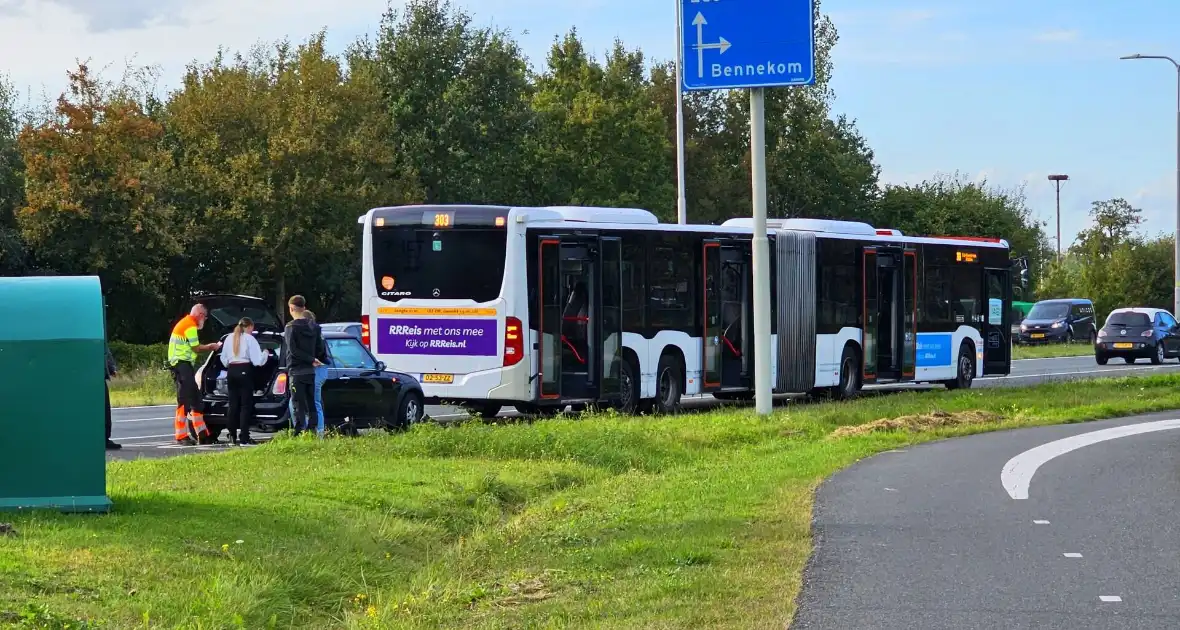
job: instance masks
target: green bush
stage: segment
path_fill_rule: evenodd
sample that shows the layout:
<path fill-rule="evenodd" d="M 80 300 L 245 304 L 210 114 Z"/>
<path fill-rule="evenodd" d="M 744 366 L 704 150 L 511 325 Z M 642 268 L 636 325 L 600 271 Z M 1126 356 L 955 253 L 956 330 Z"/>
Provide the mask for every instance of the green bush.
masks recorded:
<path fill-rule="evenodd" d="M 110 341 L 109 346 L 112 354 L 121 373 L 126 373 L 156 369 L 167 369 L 167 344 L 163 343 L 148 345 L 131 344 L 119 341 Z"/>

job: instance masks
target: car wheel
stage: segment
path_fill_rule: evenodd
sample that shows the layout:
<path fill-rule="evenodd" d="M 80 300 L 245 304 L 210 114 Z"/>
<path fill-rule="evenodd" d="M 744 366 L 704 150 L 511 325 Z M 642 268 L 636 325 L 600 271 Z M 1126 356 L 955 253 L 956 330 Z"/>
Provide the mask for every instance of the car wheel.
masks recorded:
<path fill-rule="evenodd" d="M 1163 363 L 1165 358 L 1165 349 L 1163 343 L 1159 342 L 1155 347 L 1155 351 L 1151 358 L 1151 363 L 1155 365 L 1159 365 Z"/>
<path fill-rule="evenodd" d="M 424 408 L 422 395 L 415 391 L 405 393 L 395 413 L 395 420 L 396 426 L 402 429 L 407 429 L 420 422 L 424 416 Z"/>
<path fill-rule="evenodd" d="M 1107 365 L 1108 361 L 1108 356 L 1101 354 L 1096 354 L 1095 357 L 1096 363 L 1099 365 Z"/>
<path fill-rule="evenodd" d="M 674 414 L 680 411 L 683 380 L 678 361 L 668 355 L 660 359 L 657 371 L 657 393 L 654 410 L 661 414 Z"/>
<path fill-rule="evenodd" d="M 951 390 L 962 389 L 969 389 L 972 385 L 975 373 L 975 367 L 974 358 L 967 344 L 963 344 L 960 349 L 957 362 L 957 374 L 955 379 L 945 383 L 946 387 Z"/>

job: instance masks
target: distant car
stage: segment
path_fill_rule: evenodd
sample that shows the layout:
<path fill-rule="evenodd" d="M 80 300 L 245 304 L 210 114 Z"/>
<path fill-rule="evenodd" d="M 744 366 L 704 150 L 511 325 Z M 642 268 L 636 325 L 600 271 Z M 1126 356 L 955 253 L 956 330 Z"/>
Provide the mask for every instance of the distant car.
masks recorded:
<path fill-rule="evenodd" d="M 1020 324 L 1019 342 L 1023 344 L 1057 343 L 1070 343 L 1077 341 L 1095 342 L 1097 334 L 1097 326 L 1094 305 L 1089 299 L 1054 299 L 1037 302 Z"/>
<path fill-rule="evenodd" d="M 1165 310 L 1152 308 L 1123 308 L 1113 311 L 1100 331 L 1094 347 L 1096 363 L 1104 366 L 1110 358 L 1121 358 L 1128 364 L 1134 363 L 1138 358 L 1149 358 L 1153 364 L 1160 364 L 1169 358 L 1180 357 L 1180 327 L 1172 314 Z"/>
<path fill-rule="evenodd" d="M 323 335 L 329 356 L 328 375 L 321 392 L 326 427 L 354 429 L 373 428 L 401 429 L 421 421 L 424 416 L 423 394 L 420 383 L 411 375 L 390 371 L 363 346 L 358 338 L 346 333 L 323 330 Z M 288 377 L 282 352 L 282 328 L 278 318 L 262 299 L 246 296 L 211 296 L 200 300 L 211 313 L 205 332 L 212 338 L 231 344 L 232 328 L 244 313 L 255 321 L 255 335 L 263 349 L 272 351 L 272 356 L 264 366 L 255 370 L 255 427 L 267 433 L 289 427 L 289 396 Z M 228 397 L 225 369 L 218 352 L 210 354 L 196 374 L 205 409 L 205 420 L 214 439 L 227 427 Z"/>
<path fill-rule="evenodd" d="M 321 330 L 325 332 L 338 332 L 348 334 L 353 336 L 359 340 L 362 339 L 362 324 L 358 322 L 337 322 L 333 323 L 328 323 L 320 324 Z"/>

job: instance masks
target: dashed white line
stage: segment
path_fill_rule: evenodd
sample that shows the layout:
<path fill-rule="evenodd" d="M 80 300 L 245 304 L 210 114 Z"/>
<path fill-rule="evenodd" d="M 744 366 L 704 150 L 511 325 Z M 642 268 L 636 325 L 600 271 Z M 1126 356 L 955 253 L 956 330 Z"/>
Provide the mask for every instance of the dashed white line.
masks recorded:
<path fill-rule="evenodd" d="M 1039 525 L 1049 525 L 1051 521 L 1045 520 L 1034 520 L 1033 523 Z"/>
<path fill-rule="evenodd" d="M 1071 552 L 1067 552 L 1062 555 L 1067 558 L 1081 558 L 1083 557 L 1081 553 Z"/>
<path fill-rule="evenodd" d="M 1108 603 L 1121 602 L 1122 598 L 1119 596 L 1099 596 L 1100 601 Z"/>
<path fill-rule="evenodd" d="M 1161 421 L 1133 424 L 1094 431 L 1056 440 L 1025 451 L 1010 459 L 1004 466 L 1001 472 L 1001 483 L 1013 500 L 1026 500 L 1032 477 L 1041 466 L 1055 458 L 1086 446 L 1113 439 L 1146 433 L 1180 428 L 1180 420 L 1173 419 Z"/>

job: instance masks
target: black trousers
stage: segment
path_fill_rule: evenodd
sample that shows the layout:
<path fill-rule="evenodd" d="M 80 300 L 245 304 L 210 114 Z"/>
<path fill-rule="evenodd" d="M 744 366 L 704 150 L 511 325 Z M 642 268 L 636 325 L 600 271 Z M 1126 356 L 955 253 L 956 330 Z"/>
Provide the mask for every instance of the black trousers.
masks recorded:
<path fill-rule="evenodd" d="M 203 413 L 201 397 L 195 381 L 195 370 L 193 364 L 185 361 L 181 361 L 171 368 L 177 393 L 177 406 L 184 406 L 187 414 Z"/>
<path fill-rule="evenodd" d="M 227 367 L 227 382 L 229 398 L 227 423 L 230 440 L 250 440 L 250 427 L 253 421 L 254 411 L 254 399 L 253 395 L 254 377 L 254 366 L 248 363 L 232 364 Z"/>
<path fill-rule="evenodd" d="M 315 426 L 318 422 L 311 419 L 317 417 L 315 403 L 315 374 L 295 375 L 291 378 L 293 402 L 293 409 L 295 417 L 291 419 L 291 426 L 296 435 Z"/>
<path fill-rule="evenodd" d="M 104 385 L 106 395 L 105 406 L 105 429 L 106 439 L 109 443 L 112 433 L 112 413 L 109 390 L 109 382 L 105 382 Z"/>

